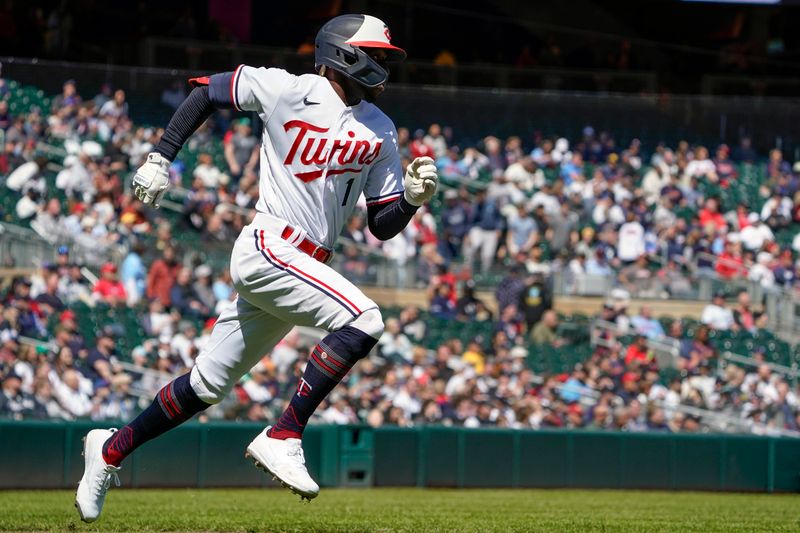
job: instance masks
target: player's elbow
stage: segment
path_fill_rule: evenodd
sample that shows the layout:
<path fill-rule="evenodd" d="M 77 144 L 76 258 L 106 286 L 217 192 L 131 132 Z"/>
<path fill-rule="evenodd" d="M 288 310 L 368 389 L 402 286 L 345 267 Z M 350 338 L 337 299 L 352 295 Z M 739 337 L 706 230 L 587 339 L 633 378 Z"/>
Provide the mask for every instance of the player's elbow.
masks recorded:
<path fill-rule="evenodd" d="M 374 227 L 370 225 L 369 228 L 374 237 L 381 241 L 386 241 L 392 238 L 397 235 L 398 231 L 394 231 L 392 228 L 380 227 Z"/>

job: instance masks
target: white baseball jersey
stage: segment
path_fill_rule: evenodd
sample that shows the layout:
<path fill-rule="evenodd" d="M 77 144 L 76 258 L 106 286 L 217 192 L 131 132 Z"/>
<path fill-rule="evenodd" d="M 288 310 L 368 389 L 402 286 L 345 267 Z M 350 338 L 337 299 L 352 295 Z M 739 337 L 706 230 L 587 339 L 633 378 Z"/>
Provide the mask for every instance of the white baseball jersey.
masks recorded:
<path fill-rule="evenodd" d="M 363 191 L 369 205 L 393 202 L 403 195 L 401 162 L 397 149 L 396 129 L 390 119 L 374 105 L 364 101 L 354 106 L 346 106 L 326 78 L 314 74 L 294 76 L 281 69 L 240 66 L 233 72 L 191 81 L 209 86 L 209 98 L 214 104 L 258 113 L 264 125 L 260 161 L 260 196 L 254 221 L 243 229 L 232 250 L 230 272 L 238 296 L 235 305 L 222 313 L 205 348 L 198 357 L 191 383 L 202 399 L 219 398 L 295 325 L 313 326 L 335 332 L 378 305 L 348 279 L 295 247 L 303 234 L 320 244 L 331 248 Z M 287 223 L 304 232 L 285 239 L 281 236 Z"/>
<path fill-rule="evenodd" d="M 374 105 L 363 100 L 357 105 L 347 106 L 336 93 L 327 78 L 314 74 L 295 76 L 281 69 L 239 66 L 230 79 L 231 98 L 236 109 L 257 112 L 264 124 L 260 165 L 260 198 L 255 209 L 284 220 L 294 226 L 304 229 L 312 239 L 331 248 L 363 191 L 368 205 L 394 201 L 402 195 L 402 169 L 397 147 L 397 135 L 393 122 Z"/>

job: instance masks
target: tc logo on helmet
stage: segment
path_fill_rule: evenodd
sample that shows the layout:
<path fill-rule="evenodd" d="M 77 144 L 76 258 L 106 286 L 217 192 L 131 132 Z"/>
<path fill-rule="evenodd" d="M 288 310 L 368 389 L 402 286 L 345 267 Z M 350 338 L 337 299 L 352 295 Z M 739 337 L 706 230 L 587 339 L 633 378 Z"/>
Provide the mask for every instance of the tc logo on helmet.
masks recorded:
<path fill-rule="evenodd" d="M 387 25 L 384 25 L 384 34 L 387 40 L 387 41 L 391 41 L 391 35 L 389 29 Z"/>

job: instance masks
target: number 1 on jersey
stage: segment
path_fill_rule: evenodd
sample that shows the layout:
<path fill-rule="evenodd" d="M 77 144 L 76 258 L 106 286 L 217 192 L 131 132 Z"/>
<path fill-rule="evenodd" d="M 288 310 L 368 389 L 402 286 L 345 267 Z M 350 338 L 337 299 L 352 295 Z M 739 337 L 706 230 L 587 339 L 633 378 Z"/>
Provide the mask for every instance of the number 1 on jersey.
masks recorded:
<path fill-rule="evenodd" d="M 351 178 L 351 179 L 347 181 L 347 186 L 343 200 L 341 206 L 346 206 L 348 201 L 349 197 L 355 178 Z"/>

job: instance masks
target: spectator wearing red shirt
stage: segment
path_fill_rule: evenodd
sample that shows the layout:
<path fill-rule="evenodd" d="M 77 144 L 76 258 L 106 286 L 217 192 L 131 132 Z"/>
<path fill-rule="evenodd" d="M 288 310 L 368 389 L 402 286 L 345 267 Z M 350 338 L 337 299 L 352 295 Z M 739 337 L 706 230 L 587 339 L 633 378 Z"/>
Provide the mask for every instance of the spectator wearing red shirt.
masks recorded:
<path fill-rule="evenodd" d="M 644 366 L 648 363 L 650 358 L 649 356 L 647 338 L 642 335 L 637 335 L 634 339 L 633 343 L 630 345 L 626 353 L 624 360 L 626 366 L 630 367 L 634 361 L 639 362 L 640 366 Z"/>
<path fill-rule="evenodd" d="M 751 213 L 750 213 L 746 204 L 739 204 L 736 209 L 735 215 L 736 223 L 738 226 L 739 231 L 740 231 L 753 224 L 750 217 Z"/>
<path fill-rule="evenodd" d="M 743 276 L 746 271 L 740 243 L 727 241 L 723 252 L 719 257 L 716 263 L 715 269 L 719 276 L 725 279 L 731 279 Z"/>
<path fill-rule="evenodd" d="M 440 285 L 448 285 L 450 292 L 450 298 L 455 305 L 457 301 L 456 284 L 456 278 L 454 274 L 450 272 L 446 264 L 438 265 L 436 270 L 437 272 L 430 280 L 429 292 L 434 292 Z"/>
<path fill-rule="evenodd" d="M 711 224 L 717 232 L 727 228 L 727 223 L 722 215 L 719 211 L 719 201 L 715 198 L 708 198 L 705 203 L 705 206 L 699 211 L 699 219 L 701 226 L 706 227 Z"/>
<path fill-rule="evenodd" d="M 117 276 L 117 267 L 112 263 L 105 263 L 101 268 L 101 277 L 95 285 L 93 289 L 93 294 L 97 296 L 102 300 L 113 305 L 114 304 L 126 302 L 127 295 L 124 286 Z"/>
<path fill-rule="evenodd" d="M 421 129 L 417 129 L 414 134 L 414 138 L 409 147 L 411 158 L 415 158 L 427 156 L 428 157 L 435 157 L 432 147 L 425 143 L 424 140 L 425 132 Z"/>
<path fill-rule="evenodd" d="M 415 214 L 411 221 L 410 225 L 414 233 L 414 237 L 416 242 L 419 247 L 429 244 L 438 244 L 438 238 L 434 219 L 426 210 L 420 209 Z"/>
<path fill-rule="evenodd" d="M 158 299 L 164 307 L 169 307 L 171 303 L 171 298 L 170 293 L 175 281 L 180 266 L 177 261 L 175 249 L 171 246 L 167 246 L 164 250 L 162 258 L 155 261 L 152 266 L 148 274 L 146 292 L 148 299 Z"/>

